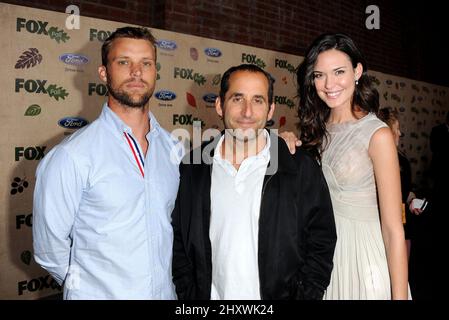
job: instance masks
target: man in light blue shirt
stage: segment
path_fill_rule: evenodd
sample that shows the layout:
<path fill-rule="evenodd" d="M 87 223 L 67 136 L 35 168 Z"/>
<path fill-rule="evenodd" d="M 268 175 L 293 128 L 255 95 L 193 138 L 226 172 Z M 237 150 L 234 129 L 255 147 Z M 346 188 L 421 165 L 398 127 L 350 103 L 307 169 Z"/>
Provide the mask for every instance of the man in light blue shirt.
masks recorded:
<path fill-rule="evenodd" d="M 59 284 L 64 285 L 64 299 L 176 299 L 171 276 L 171 266 L 173 235 L 170 218 L 179 185 L 179 173 L 178 166 L 183 153 L 169 133 L 161 127 L 149 109 L 149 100 L 154 90 L 156 79 L 156 60 L 155 39 L 147 29 L 126 27 L 117 30 L 104 43 L 102 49 L 102 64 L 99 68 L 100 78 L 108 84 L 109 96 L 98 119 L 67 138 L 48 153 L 38 166 L 33 209 L 33 240 L 35 260 L 52 275 Z"/>

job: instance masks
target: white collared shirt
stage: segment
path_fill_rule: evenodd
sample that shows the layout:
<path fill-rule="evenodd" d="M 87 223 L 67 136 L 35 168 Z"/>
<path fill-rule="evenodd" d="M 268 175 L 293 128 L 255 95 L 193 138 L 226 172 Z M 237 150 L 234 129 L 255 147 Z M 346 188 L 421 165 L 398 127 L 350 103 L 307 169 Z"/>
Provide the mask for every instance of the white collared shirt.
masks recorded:
<path fill-rule="evenodd" d="M 52 275 L 60 285 L 65 281 L 64 299 L 176 299 L 171 272 L 173 233 L 170 222 L 179 183 L 179 173 L 178 166 L 183 152 L 177 157 L 173 157 L 176 141 L 159 124 L 153 115 L 149 114 L 151 130 L 146 137 L 149 142 L 149 149 L 145 156 L 132 134 L 132 130 L 105 104 L 98 119 L 70 136 L 50 151 L 39 164 L 34 195 L 33 220 L 33 239 L 35 260 Z"/>
<path fill-rule="evenodd" d="M 220 150 L 225 136 L 222 136 L 215 150 L 213 161 L 211 187 L 211 216 L 209 233 L 212 249 L 212 276 L 211 299 L 216 300 L 242 299 L 261 300 L 260 291 L 258 261 L 258 244 L 259 216 L 263 181 L 270 158 L 270 141 L 268 132 L 264 129 L 263 133 L 266 139 L 266 146 L 256 155 L 243 160 L 238 172 L 229 161 L 222 158 Z"/>

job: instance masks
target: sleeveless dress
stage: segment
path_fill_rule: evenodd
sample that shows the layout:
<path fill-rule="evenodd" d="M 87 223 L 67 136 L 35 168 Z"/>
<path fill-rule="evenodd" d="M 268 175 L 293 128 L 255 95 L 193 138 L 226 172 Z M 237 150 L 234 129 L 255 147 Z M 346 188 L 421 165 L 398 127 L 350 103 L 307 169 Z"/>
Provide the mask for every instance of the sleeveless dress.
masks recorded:
<path fill-rule="evenodd" d="M 337 241 L 333 260 L 334 264 L 330 282 L 323 299 L 328 300 L 372 300 L 391 299 L 390 280 L 384 243 L 382 238 L 373 165 L 368 153 L 369 142 L 373 134 L 379 129 L 388 126 L 380 120 L 372 112 L 358 120 L 337 124 L 331 124 L 327 126 L 329 137 L 322 156 L 322 167 L 330 192 L 334 212 L 337 234 Z"/>

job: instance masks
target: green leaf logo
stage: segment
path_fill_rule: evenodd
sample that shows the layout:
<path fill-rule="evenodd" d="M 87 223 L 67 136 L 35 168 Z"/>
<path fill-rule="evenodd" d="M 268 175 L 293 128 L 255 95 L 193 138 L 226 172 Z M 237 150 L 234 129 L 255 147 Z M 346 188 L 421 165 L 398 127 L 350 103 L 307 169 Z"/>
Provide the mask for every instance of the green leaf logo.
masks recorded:
<path fill-rule="evenodd" d="M 264 61 L 262 59 L 258 58 L 255 63 L 257 66 L 263 69 L 267 66 L 266 65 Z"/>
<path fill-rule="evenodd" d="M 65 42 L 71 38 L 62 30 L 58 30 L 58 28 L 56 27 L 51 27 L 48 32 L 50 38 L 55 40 L 59 43 L 58 44 L 62 41 L 63 42 Z"/>
<path fill-rule="evenodd" d="M 35 116 L 40 114 L 41 112 L 41 107 L 39 105 L 35 104 L 33 104 L 28 107 L 24 115 L 27 116 Z"/>
<path fill-rule="evenodd" d="M 58 102 L 60 97 L 62 99 L 64 100 L 67 95 L 68 97 L 68 94 L 63 87 L 57 87 L 55 86 L 57 85 L 53 84 L 49 86 L 48 85 L 47 92 L 49 96 L 55 98 Z"/>
<path fill-rule="evenodd" d="M 216 74 L 218 75 L 215 75 L 212 81 L 212 85 L 215 86 L 219 84 L 220 84 L 221 78 L 221 74 Z"/>
<path fill-rule="evenodd" d="M 201 86 L 202 84 L 203 86 L 206 82 L 206 78 L 201 74 L 195 73 L 194 78 L 194 82 Z"/>
<path fill-rule="evenodd" d="M 157 76 L 156 80 L 159 80 L 161 78 L 159 73 L 157 72 L 159 72 L 161 68 L 161 64 L 159 62 L 156 64 Z"/>

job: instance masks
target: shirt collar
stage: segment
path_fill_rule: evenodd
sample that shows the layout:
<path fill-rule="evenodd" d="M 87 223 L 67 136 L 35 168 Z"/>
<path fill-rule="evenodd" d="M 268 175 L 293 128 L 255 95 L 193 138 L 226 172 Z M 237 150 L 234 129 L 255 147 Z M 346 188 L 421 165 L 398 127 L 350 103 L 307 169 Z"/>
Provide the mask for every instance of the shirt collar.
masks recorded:
<path fill-rule="evenodd" d="M 132 134 L 132 129 L 113 111 L 111 109 L 105 101 L 100 117 L 100 118 L 104 120 L 108 125 L 108 129 L 109 128 L 122 137 L 124 131 L 125 132 Z M 157 135 L 160 131 L 160 125 L 155 116 L 149 110 L 148 116 L 150 123 L 150 130 L 149 135 Z"/>
<path fill-rule="evenodd" d="M 261 158 L 267 161 L 271 160 L 270 159 L 270 155 L 271 139 L 270 139 L 268 131 L 264 128 L 262 133 L 265 139 L 266 139 L 266 143 L 263 149 L 257 154 L 253 157 L 260 158 Z M 225 134 L 223 134 L 217 144 L 214 151 L 214 154 L 213 159 L 221 161 L 226 161 L 222 158 L 221 153 L 221 146 L 224 140 Z"/>

